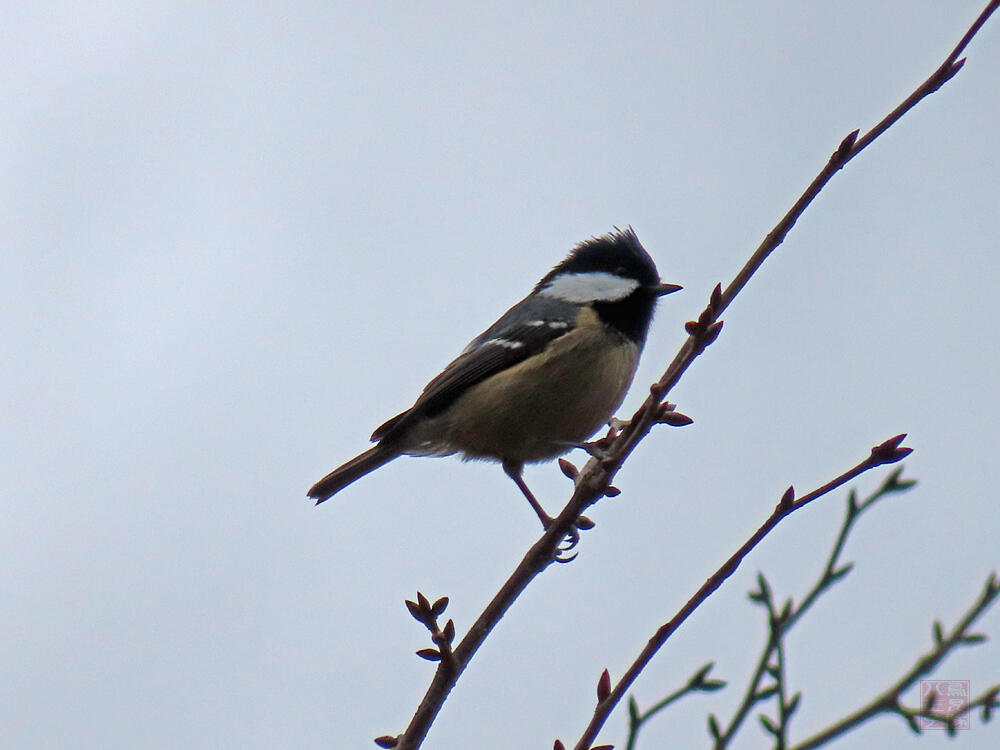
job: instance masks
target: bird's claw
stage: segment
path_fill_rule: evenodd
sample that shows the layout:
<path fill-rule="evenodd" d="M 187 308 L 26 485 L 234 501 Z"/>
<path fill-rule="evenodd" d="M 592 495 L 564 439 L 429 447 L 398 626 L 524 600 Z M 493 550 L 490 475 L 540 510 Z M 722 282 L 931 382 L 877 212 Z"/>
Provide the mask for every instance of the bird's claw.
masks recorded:
<path fill-rule="evenodd" d="M 597 440 L 582 443 L 575 447 L 583 449 L 592 457 L 601 460 L 608 458 L 610 454 L 609 449 L 611 442 L 608 438 L 600 438 Z"/>
<path fill-rule="evenodd" d="M 577 553 L 567 556 L 567 553 L 576 547 L 580 539 L 580 534 L 578 529 L 574 526 L 570 530 L 555 551 L 554 560 L 559 563 L 565 563 L 569 562 L 577 556 Z"/>
<path fill-rule="evenodd" d="M 556 554 L 553 558 L 554 562 L 562 564 L 568 563 L 575 559 L 578 555 L 578 553 L 574 553 L 568 556 L 564 556 L 561 554 Z"/>
<path fill-rule="evenodd" d="M 564 539 L 557 548 L 554 558 L 555 562 L 562 563 L 566 563 L 572 561 L 577 556 L 577 552 L 567 556 L 567 553 L 574 549 L 580 541 L 580 532 L 588 530 L 594 527 L 594 522 L 585 516 L 581 515 L 577 519 Z"/>

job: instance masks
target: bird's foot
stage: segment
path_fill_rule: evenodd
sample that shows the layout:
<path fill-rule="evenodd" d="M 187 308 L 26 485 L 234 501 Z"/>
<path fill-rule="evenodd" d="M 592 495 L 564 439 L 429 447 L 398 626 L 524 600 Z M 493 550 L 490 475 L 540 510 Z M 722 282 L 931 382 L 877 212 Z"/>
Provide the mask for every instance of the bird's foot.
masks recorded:
<path fill-rule="evenodd" d="M 574 446 L 584 450 L 592 457 L 602 461 L 610 457 L 609 449 L 614 439 L 607 437 L 603 437 L 596 440 L 582 443 L 576 446 Z"/>
<path fill-rule="evenodd" d="M 575 559 L 577 553 L 569 554 L 576 546 L 579 542 L 580 538 L 580 532 L 588 530 L 594 527 L 595 523 L 586 516 L 581 515 L 576 520 L 570 530 L 555 551 L 554 561 L 558 563 L 567 563 Z M 540 517 L 544 529 L 547 530 L 555 520 L 547 516 L 544 518 Z"/>

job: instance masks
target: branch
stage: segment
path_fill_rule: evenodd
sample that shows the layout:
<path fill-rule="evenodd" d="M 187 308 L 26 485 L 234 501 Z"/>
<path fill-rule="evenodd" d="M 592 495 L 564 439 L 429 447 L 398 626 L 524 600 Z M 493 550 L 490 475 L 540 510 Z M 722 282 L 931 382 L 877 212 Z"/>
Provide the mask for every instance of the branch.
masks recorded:
<path fill-rule="evenodd" d="M 869 131 L 859 138 L 859 129 L 847 135 L 822 169 L 787 213 L 768 234 L 733 280 L 724 291 L 717 287 L 699 321 L 701 328 L 693 331 L 689 328 L 689 337 L 657 384 L 653 386 L 651 394 L 632 420 L 623 435 L 615 455 L 623 458 L 629 454 L 655 423 L 655 413 L 660 400 L 669 392 L 694 360 L 708 346 L 702 340 L 704 329 L 714 324 L 772 252 L 778 247 L 806 209 L 834 175 L 926 97 L 933 93 L 960 71 L 965 61 L 959 57 L 990 16 L 1000 7 L 1000 0 L 992 0 L 941 65 L 899 105 Z"/>
<path fill-rule="evenodd" d="M 798 606 L 788 605 L 787 615 L 780 619 L 775 616 L 773 601 L 767 581 L 761 574 L 758 578 L 758 590 L 750 594 L 751 601 L 767 606 L 769 614 L 769 635 L 742 700 L 725 729 L 718 729 L 718 721 L 714 716 L 709 719 L 717 728 L 713 730 L 714 750 L 724 750 L 730 744 L 746 718 L 757 703 L 768 696 L 761 688 L 761 683 L 771 664 L 771 658 L 780 645 L 781 639 L 825 591 L 849 573 L 853 564 L 838 566 L 845 543 L 856 522 L 863 513 L 888 494 L 907 490 L 916 484 L 915 480 L 901 480 L 903 468 L 899 467 L 890 473 L 878 488 L 859 503 L 854 489 L 849 492 L 844 519 L 823 571 L 815 583 L 805 595 Z M 792 712 L 787 710 L 788 704 L 782 699 L 781 710 L 785 710 L 782 727 Z"/>
<path fill-rule="evenodd" d="M 696 692 L 712 692 L 724 688 L 727 683 L 722 680 L 707 677 L 715 663 L 710 662 L 699 669 L 688 681 L 685 685 L 671 693 L 656 703 L 644 712 L 640 711 L 634 697 L 630 696 L 628 704 L 629 718 L 629 733 L 625 750 L 634 750 L 637 737 L 642 725 L 664 709 L 686 695 Z"/>
<path fill-rule="evenodd" d="M 575 750 L 589 750 L 609 715 L 641 672 L 677 628 L 729 577 L 734 573 L 744 558 L 787 516 L 865 472 L 878 466 L 899 461 L 910 453 L 911 449 L 900 446 L 905 435 L 898 435 L 873 448 L 867 458 L 834 479 L 800 498 L 795 500 L 794 488 L 789 486 L 772 513 L 749 539 L 707 580 L 670 621 L 659 628 L 606 698 L 598 702 L 591 720 L 580 739 L 575 746 Z"/>
<path fill-rule="evenodd" d="M 957 721 L 977 708 L 982 708 L 982 719 L 984 723 L 991 719 L 993 710 L 999 705 L 1000 685 L 993 685 L 967 704 L 957 709 L 952 713 L 938 713 L 932 710 L 924 709 L 910 709 L 900 706 L 901 714 L 915 732 L 920 733 L 922 729 L 916 719 L 921 718 L 941 723 L 950 737 L 955 735 Z"/>
<path fill-rule="evenodd" d="M 815 585 L 803 598 L 798 607 L 793 610 L 785 627 L 786 631 L 810 608 L 820 594 L 847 574 L 853 566 L 853 562 L 837 569 L 839 560 L 848 536 L 861 515 L 888 494 L 905 491 L 916 485 L 916 479 L 900 479 L 904 468 L 900 467 L 890 473 L 879 487 L 859 504 L 853 490 L 849 495 L 843 523 L 822 575 Z"/>
<path fill-rule="evenodd" d="M 1000 3 L 993 0 L 938 70 L 908 98 L 869 132 L 858 140 L 856 131 L 846 137 L 820 173 L 782 220 L 767 236 L 724 292 L 718 285 L 700 319 L 687 324 L 688 337 L 659 381 L 651 387 L 649 396 L 620 434 L 611 434 L 611 446 L 605 458 L 591 458 L 576 479 L 575 491 L 563 510 L 539 540 L 534 544 L 455 649 L 453 659 L 441 663 L 405 733 L 394 739 L 397 750 L 414 750 L 421 745 L 430 726 L 467 664 L 496 624 L 531 581 L 554 561 L 560 544 L 584 510 L 605 495 L 617 492 L 609 485 L 623 462 L 656 423 L 664 419 L 663 400 L 695 359 L 719 336 L 722 326 L 719 316 L 728 307 L 768 256 L 782 241 L 799 217 L 834 174 L 920 101 L 956 74 L 964 62 L 956 59 Z"/>
<path fill-rule="evenodd" d="M 812 750 L 849 731 L 881 713 L 894 713 L 901 716 L 915 731 L 920 732 L 916 717 L 921 716 L 944 721 L 948 725 L 974 706 L 968 707 L 949 715 L 934 714 L 928 707 L 918 710 L 906 709 L 901 702 L 902 693 L 911 687 L 921 678 L 931 673 L 952 650 L 961 645 L 975 645 L 985 639 L 981 635 L 967 632 L 973 623 L 995 602 L 1000 594 L 1000 582 L 994 572 L 987 581 L 982 594 L 947 636 L 939 624 L 935 623 L 935 646 L 890 687 L 866 705 L 810 738 L 794 746 L 791 750 Z M 978 698 L 975 706 L 983 706 L 984 718 L 989 718 L 990 712 L 995 705 L 1000 687 L 995 686 Z"/>
<path fill-rule="evenodd" d="M 965 61 L 959 57 L 990 16 L 1000 7 L 1000 0 L 992 0 L 940 66 L 900 104 L 869 131 L 859 138 L 859 129 L 847 135 L 822 169 L 787 213 L 769 233 L 724 292 L 718 285 L 698 321 L 687 325 L 689 336 L 659 381 L 651 387 L 651 393 L 615 443 L 608 458 L 598 464 L 592 459 L 581 473 L 580 480 L 584 482 L 603 471 L 614 472 L 656 423 L 662 401 L 692 363 L 721 332 L 719 316 L 732 302 L 771 253 L 781 244 L 800 216 L 836 173 L 925 98 L 936 91 L 959 72 Z M 662 634 L 668 623 L 653 638 L 611 695 L 614 705 L 672 630 Z M 613 706 L 605 708 L 601 703 L 575 749 L 588 750 Z M 572 500 L 557 519 L 557 525 L 568 531 L 575 511 Z M 765 536 L 775 514 L 757 532 Z M 741 549 L 729 562 L 742 560 Z"/>

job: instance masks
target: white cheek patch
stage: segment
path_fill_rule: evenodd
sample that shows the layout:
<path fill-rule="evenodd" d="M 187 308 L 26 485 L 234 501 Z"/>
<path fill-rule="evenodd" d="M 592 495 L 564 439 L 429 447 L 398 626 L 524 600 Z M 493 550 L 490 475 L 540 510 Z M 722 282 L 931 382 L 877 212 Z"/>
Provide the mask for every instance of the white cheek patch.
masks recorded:
<path fill-rule="evenodd" d="M 563 274 L 556 277 L 540 292 L 545 295 L 555 297 L 566 302 L 582 304 L 592 302 L 612 302 L 624 299 L 640 286 L 639 281 L 604 272 L 579 273 Z"/>

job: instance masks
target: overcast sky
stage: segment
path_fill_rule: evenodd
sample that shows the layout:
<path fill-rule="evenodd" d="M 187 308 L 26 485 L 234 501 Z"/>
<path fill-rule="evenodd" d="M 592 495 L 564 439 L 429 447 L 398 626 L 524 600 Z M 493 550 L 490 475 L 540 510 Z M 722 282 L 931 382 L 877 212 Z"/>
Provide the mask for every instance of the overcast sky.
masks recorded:
<path fill-rule="evenodd" d="M 408 406 L 432 376 L 581 239 L 633 225 L 666 279 L 686 288 L 661 303 L 625 416 L 667 365 L 716 282 L 728 281 L 850 130 L 870 127 L 942 62 L 986 0 L 700 3 L 555 4 L 132 3 L 5 3 L 0 38 L 0 347 L 2 521 L 0 525 L 0 723 L 7 748 L 362 748 L 405 727 L 434 670 L 412 654 L 430 643 L 402 605 L 405 597 L 447 595 L 460 636 L 539 533 L 535 516 L 496 464 L 400 459 L 317 509 L 304 496 L 313 481 L 366 447 L 371 429 Z M 847 469 L 885 438 L 908 431 L 906 473 L 921 483 L 865 516 L 844 551 L 856 567 L 788 637 L 789 686 L 804 693 L 790 736 L 802 739 L 876 696 L 931 646 L 931 622 L 955 623 L 1000 561 L 997 461 L 1000 306 L 1000 18 L 994 18 L 969 48 L 966 68 L 839 174 L 725 316 L 725 332 L 669 397 L 696 422 L 685 430 L 658 429 L 615 480 L 623 495 L 595 506 L 576 561 L 539 576 L 489 639 L 439 715 L 425 748 L 551 748 L 555 736 L 574 743 L 591 714 L 601 669 L 618 678 L 649 636 L 762 521 L 789 483 L 803 493 Z M 780 597 L 803 595 L 821 569 L 843 513 L 843 491 L 789 518 L 664 649 L 634 688 L 640 706 L 651 705 L 711 659 L 730 689 L 688 699 L 645 729 L 638 747 L 707 747 L 706 714 L 731 715 L 766 636 L 761 613 L 744 596 L 763 569 Z M 972 725 L 953 745 L 940 734 L 916 738 L 897 717 L 882 717 L 835 745 L 850 750 L 1000 746 L 1000 723 Z M 974 693 L 1000 681 L 1000 608 L 981 622 L 992 642 L 951 657 L 935 676 L 971 682 Z M 527 479 L 553 513 L 569 495 L 569 483 L 551 463 L 528 469 Z M 746 725 L 739 749 L 768 746 L 756 719 Z M 600 738 L 623 745 L 625 717 L 618 711 Z M 873 472 L 854 484 L 866 493 L 884 476 Z"/>

